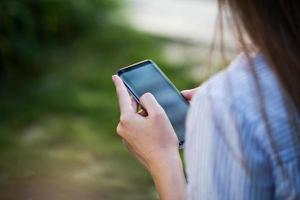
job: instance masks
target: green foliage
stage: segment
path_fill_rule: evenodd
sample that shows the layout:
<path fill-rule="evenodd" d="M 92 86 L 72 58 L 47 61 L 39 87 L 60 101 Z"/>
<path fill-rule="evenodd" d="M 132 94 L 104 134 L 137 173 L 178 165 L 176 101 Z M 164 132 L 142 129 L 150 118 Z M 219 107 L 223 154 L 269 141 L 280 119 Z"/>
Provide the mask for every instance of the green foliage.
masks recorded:
<path fill-rule="evenodd" d="M 115 90 L 110 77 L 119 68 L 147 58 L 152 59 L 163 69 L 179 89 L 192 88 L 190 79 L 182 67 L 168 64 L 163 57 L 161 51 L 168 41 L 135 31 L 123 26 L 111 26 L 104 32 L 96 32 L 80 38 L 70 45 L 56 47 L 49 55 L 48 62 L 42 65 L 50 70 L 44 75 L 34 79 L 8 95 L 0 97 L 0 188 L 0 199 L 21 199 L 28 196 L 34 199 L 44 199 L 45 195 L 50 199 L 80 199 L 134 200 L 142 199 L 146 200 L 157 199 L 151 179 L 144 169 L 130 156 L 115 132 L 119 117 L 119 112 Z M 39 191 L 43 191 L 42 195 Z"/>
<path fill-rule="evenodd" d="M 187 74 L 186 66 L 176 66 L 169 63 L 164 58 L 162 50 L 170 41 L 133 30 L 125 25 L 117 25 L 112 22 L 117 2 L 110 0 L 9 0 L 0 2 L 0 43 L 1 59 L 0 67 L 2 81 L 15 86 L 1 84 L 0 103 L 0 199 L 88 199 L 105 199 L 109 200 L 120 199 L 128 200 L 143 199 L 157 199 L 151 179 L 145 171 L 127 152 L 115 132 L 119 117 L 119 111 L 114 87 L 111 80 L 111 75 L 115 73 L 118 68 L 149 58 L 154 60 L 166 73 L 179 89 L 190 88 L 194 86 Z"/>
<path fill-rule="evenodd" d="M 15 81 L 19 79 L 25 80 L 27 78 L 35 77 L 45 70 L 42 63 L 46 61 L 47 53 L 55 46 L 60 46 L 69 43 L 91 31 L 101 31 L 105 26 L 111 22 L 111 18 L 119 3 L 115 0 L 37 0 L 10 0 L 8 1 L 0 1 L 0 79 L 9 79 Z"/>

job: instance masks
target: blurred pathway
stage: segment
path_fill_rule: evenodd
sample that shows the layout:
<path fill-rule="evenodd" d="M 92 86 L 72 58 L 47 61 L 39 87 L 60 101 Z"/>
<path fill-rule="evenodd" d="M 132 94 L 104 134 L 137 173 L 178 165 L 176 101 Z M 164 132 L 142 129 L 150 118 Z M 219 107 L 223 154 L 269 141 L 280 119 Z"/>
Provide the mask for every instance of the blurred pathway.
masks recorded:
<path fill-rule="evenodd" d="M 208 70 L 208 56 L 209 46 L 212 42 L 215 29 L 215 25 L 218 12 L 216 0 L 128 0 L 127 14 L 130 24 L 136 29 L 156 35 L 172 39 L 170 43 L 165 46 L 163 53 L 168 62 L 176 64 L 180 63 L 184 66 L 188 63 L 194 66 L 193 68 L 189 69 L 191 78 L 197 81 L 204 80 L 214 72 L 219 70 L 223 61 L 220 56 L 214 55 L 214 67 Z M 226 36 L 224 39 L 227 49 L 227 56 L 233 57 L 235 52 L 230 50 L 235 46 L 231 35 L 226 27 L 224 31 Z"/>
<path fill-rule="evenodd" d="M 178 40 L 181 40 L 198 43 L 207 44 L 211 42 L 214 29 L 215 21 L 217 14 L 217 5 L 215 0 L 129 0 L 128 13 L 130 23 L 136 28 L 140 30 L 167 37 Z"/>

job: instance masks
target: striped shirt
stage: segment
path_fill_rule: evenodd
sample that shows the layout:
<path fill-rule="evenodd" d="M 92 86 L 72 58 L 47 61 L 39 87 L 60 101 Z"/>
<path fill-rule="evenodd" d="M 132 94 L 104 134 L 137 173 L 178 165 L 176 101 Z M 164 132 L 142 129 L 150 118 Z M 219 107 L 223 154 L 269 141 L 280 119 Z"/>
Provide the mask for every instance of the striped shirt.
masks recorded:
<path fill-rule="evenodd" d="M 188 186 L 188 199 L 199 200 L 220 199 L 224 200 L 231 199 L 244 200 L 253 199 L 257 200 L 278 199 L 300 199 L 300 135 L 299 131 L 300 121 L 299 113 L 292 109 L 295 112 L 287 112 L 287 105 L 284 101 L 281 88 L 274 74 L 267 65 L 262 55 L 257 55 L 252 57 L 251 68 L 247 58 L 243 54 L 234 60 L 230 67 L 216 75 L 202 85 L 192 101 L 187 121 L 185 156 L 187 168 Z M 262 104 L 266 114 L 261 113 Z M 256 73 L 250 72 L 252 68 Z M 257 80 L 253 74 L 257 74 Z"/>

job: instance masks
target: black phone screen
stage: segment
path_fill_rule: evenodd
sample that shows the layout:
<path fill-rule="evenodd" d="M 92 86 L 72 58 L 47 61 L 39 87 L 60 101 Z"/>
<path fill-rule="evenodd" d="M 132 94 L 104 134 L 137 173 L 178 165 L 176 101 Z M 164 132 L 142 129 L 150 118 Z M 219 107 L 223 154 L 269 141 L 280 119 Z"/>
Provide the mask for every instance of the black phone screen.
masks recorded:
<path fill-rule="evenodd" d="M 187 113 L 189 107 L 189 103 L 184 98 L 176 88 L 154 62 L 150 61 L 145 61 L 135 65 L 119 70 L 118 74 L 121 78 L 130 92 L 138 102 L 140 97 L 144 94 L 148 92 L 154 95 L 155 98 L 165 111 L 173 127 L 180 142 L 180 146 L 182 146 L 184 142 L 185 128 L 185 124 Z"/>

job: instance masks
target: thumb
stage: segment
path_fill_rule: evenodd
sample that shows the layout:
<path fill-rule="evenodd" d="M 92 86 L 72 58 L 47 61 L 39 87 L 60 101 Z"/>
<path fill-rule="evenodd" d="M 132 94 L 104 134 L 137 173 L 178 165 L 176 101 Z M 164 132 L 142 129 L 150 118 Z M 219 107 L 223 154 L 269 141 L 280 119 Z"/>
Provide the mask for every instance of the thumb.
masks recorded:
<path fill-rule="evenodd" d="M 148 114 L 148 115 L 152 115 L 156 113 L 163 112 L 164 112 L 163 108 L 161 106 L 156 100 L 154 96 L 150 93 L 145 93 L 140 99 L 140 101 L 143 106 L 146 110 Z"/>

